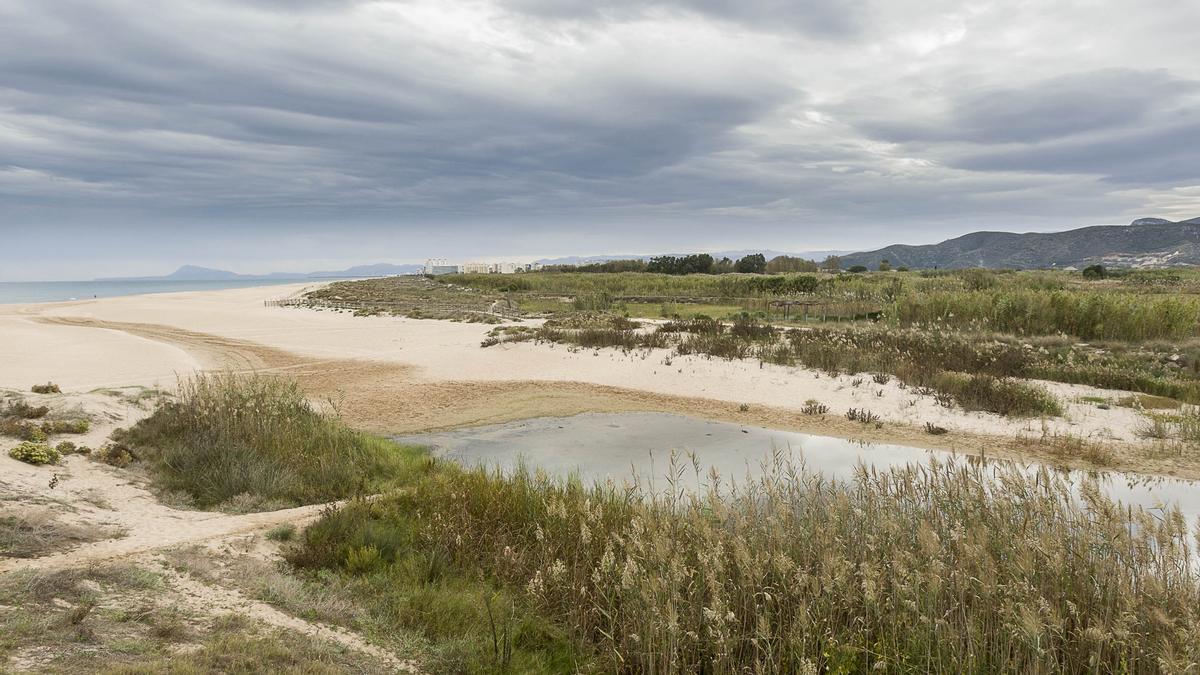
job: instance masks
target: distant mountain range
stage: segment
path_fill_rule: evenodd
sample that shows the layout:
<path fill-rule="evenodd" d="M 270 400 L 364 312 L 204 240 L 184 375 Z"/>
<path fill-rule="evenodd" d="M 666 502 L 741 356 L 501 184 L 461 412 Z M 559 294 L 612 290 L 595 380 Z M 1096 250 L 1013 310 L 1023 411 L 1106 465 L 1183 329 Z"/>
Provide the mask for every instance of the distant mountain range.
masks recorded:
<path fill-rule="evenodd" d="M 1052 233 L 975 232 L 931 245 L 893 245 L 872 251 L 852 253 L 835 250 L 788 252 L 753 249 L 710 252 L 715 259 L 727 257 L 733 260 L 760 252 L 768 259 L 783 255 L 819 261 L 831 255 L 840 256 L 842 270 L 859 264 L 874 270 L 886 259 L 892 267 L 953 269 L 975 267 L 1025 269 L 1080 267 L 1096 263 L 1124 267 L 1163 267 L 1200 265 L 1200 218 L 1175 222 L 1159 218 L 1140 218 L 1125 226 L 1094 226 Z M 196 281 L 318 279 L 368 277 L 421 273 L 423 265 L 378 263 L 335 270 L 296 273 L 242 274 L 224 270 L 187 265 L 166 276 L 107 278 L 98 281 Z M 541 265 L 575 265 L 615 260 L 636 259 L 648 260 L 652 255 L 631 254 L 623 255 L 575 256 L 537 260 Z"/>
<path fill-rule="evenodd" d="M 874 270 L 886 259 L 893 268 L 903 266 L 915 269 L 978 267 L 1024 269 L 1079 267 L 1097 263 L 1123 267 L 1168 267 L 1200 264 L 1200 218 L 1176 222 L 1158 218 L 1140 218 L 1125 226 L 1092 226 L 1062 232 L 1042 233 L 976 232 L 930 245 L 893 245 L 876 250 L 841 256 L 842 270 L 858 264 Z"/>
<path fill-rule="evenodd" d="M 242 274 L 224 270 L 189 265 L 185 265 L 169 275 L 140 277 L 129 277 L 98 279 L 98 281 L 216 281 L 239 280 L 281 280 L 294 279 L 299 280 L 341 278 L 369 277 L 419 273 L 423 270 L 423 265 L 411 264 L 399 265 L 384 263 L 351 267 L 344 270 L 301 273 L 280 272 L 265 274 Z"/>

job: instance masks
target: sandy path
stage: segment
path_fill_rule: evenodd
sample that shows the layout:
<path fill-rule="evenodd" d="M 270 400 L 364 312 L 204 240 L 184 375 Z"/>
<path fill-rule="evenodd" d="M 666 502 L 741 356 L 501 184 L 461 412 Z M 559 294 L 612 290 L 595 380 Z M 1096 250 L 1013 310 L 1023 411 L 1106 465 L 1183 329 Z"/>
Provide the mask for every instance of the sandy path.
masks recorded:
<path fill-rule="evenodd" d="M 68 519 L 76 524 L 93 524 L 123 530 L 126 536 L 81 545 L 71 550 L 36 558 L 0 558 L 0 574 L 27 568 L 52 569 L 109 561 L 181 545 L 199 543 L 266 529 L 282 523 L 302 524 L 318 516 L 324 505 L 313 505 L 278 511 L 235 515 L 213 512 L 174 509 L 162 503 L 131 474 L 76 456 L 70 457 L 61 466 L 35 467 L 5 457 L 0 457 L 0 487 L 5 494 L 16 495 L 30 502 L 43 501 L 63 503 L 73 512 Z M 56 475 L 60 479 L 54 488 L 49 487 L 50 477 Z M 94 504 L 96 495 L 102 497 L 101 505 Z"/>
<path fill-rule="evenodd" d="M 400 672 L 420 672 L 415 664 L 369 643 L 361 636 L 342 628 L 314 623 L 282 612 L 268 604 L 246 597 L 237 590 L 201 582 L 167 565 L 158 551 L 200 543 L 217 550 L 222 544 L 286 523 L 302 526 L 317 517 L 329 505 L 313 505 L 277 511 L 238 515 L 174 509 L 163 504 L 127 471 L 120 471 L 75 455 L 58 467 L 34 467 L 0 456 L 0 495 L 21 497 L 25 503 L 49 502 L 64 506 L 70 522 L 123 529 L 125 536 L 84 544 L 64 552 L 33 558 L 0 558 L 0 575 L 32 568 L 40 572 L 125 560 L 152 562 L 163 576 L 172 597 L 204 617 L 231 612 L 272 627 L 294 631 L 311 638 L 330 642 L 373 658 Z M 58 475 L 58 484 L 51 489 L 48 477 Z"/>
<path fill-rule="evenodd" d="M 359 634 L 337 627 L 314 623 L 285 613 L 265 603 L 248 598 L 236 590 L 204 583 L 174 569 L 159 558 L 160 570 L 168 584 L 179 593 L 184 603 L 196 612 L 207 615 L 229 613 L 240 615 L 268 625 L 296 632 L 311 638 L 337 644 L 343 647 L 372 657 L 394 669 L 398 672 L 421 672 L 414 662 L 397 658 L 393 653 L 366 642 Z"/>

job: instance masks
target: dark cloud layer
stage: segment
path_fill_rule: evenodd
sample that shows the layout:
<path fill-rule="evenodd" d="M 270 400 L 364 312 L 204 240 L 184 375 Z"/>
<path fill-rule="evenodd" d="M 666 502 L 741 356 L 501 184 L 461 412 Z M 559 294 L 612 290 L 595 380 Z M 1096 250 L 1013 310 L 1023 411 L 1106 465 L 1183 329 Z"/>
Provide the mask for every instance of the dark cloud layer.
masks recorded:
<path fill-rule="evenodd" d="M 95 254 L 62 261 L 67 266 L 218 261 L 223 252 L 261 268 L 312 260 L 412 259 L 432 255 L 528 255 L 715 247 L 860 248 L 897 240 L 921 242 L 975 228 L 1042 229 L 1123 220 L 1152 208 L 1168 216 L 1200 211 L 1200 166 L 1190 156 L 1200 137 L 1200 52 L 1189 32 L 1200 11 L 1165 0 L 1148 0 L 1133 11 L 1115 1 L 1102 13 L 1083 0 L 1014 10 L 1010 3 L 888 2 L 881 0 L 713 0 L 603 1 L 483 0 L 467 3 L 385 0 L 274 0 L 140 3 L 133 0 L 0 1 L 0 230 L 34 249 L 68 236 Z M 47 274 L 12 246 L 0 252 L 0 279 Z"/>

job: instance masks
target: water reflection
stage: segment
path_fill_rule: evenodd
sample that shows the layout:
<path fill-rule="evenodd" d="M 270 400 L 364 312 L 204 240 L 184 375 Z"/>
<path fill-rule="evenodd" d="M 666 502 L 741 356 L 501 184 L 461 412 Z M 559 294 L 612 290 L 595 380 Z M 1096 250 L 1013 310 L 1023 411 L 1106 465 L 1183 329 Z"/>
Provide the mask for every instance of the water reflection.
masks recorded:
<path fill-rule="evenodd" d="M 683 471 L 680 482 L 694 490 L 713 469 L 727 482 L 761 476 L 773 449 L 783 457 L 827 478 L 846 480 L 853 478 L 855 467 L 860 464 L 882 471 L 907 465 L 928 465 L 932 459 L 947 457 L 948 453 L 899 445 L 874 443 L 711 421 L 660 413 L 590 413 L 564 418 L 537 418 L 510 423 L 397 438 L 402 442 L 430 446 L 436 454 L 469 465 L 483 465 L 511 469 L 521 462 L 561 477 L 576 473 L 585 480 L 630 480 L 635 476 L 650 489 L 664 488 L 672 450 L 691 454 L 700 471 Z M 1077 495 L 1082 483 L 1093 479 L 1103 493 L 1126 504 L 1157 510 L 1176 504 L 1190 523 L 1200 518 L 1200 483 L 1185 480 L 1106 471 L 1054 470 L 1070 480 Z M 1001 461 L 988 459 L 999 467 Z M 1031 473 L 1040 467 L 1029 466 Z"/>

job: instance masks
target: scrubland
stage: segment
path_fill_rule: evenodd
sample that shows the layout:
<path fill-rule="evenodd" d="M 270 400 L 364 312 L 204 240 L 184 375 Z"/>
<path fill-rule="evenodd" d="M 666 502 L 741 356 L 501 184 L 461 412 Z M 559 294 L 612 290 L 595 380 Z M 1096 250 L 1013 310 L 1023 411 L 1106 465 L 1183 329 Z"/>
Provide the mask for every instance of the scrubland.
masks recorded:
<path fill-rule="evenodd" d="M 382 462 L 365 453 L 358 482 L 372 489 L 334 491 L 359 497 L 326 512 L 315 524 L 283 538 L 289 578 L 267 601 L 299 611 L 321 611 L 324 621 L 346 625 L 382 643 L 395 634 L 415 636 L 406 643 L 432 672 L 860 672 L 864 670 L 1178 672 L 1200 660 L 1200 571 L 1191 543 L 1198 532 L 1175 511 L 1152 512 L 1118 506 L 1085 484 L 1076 499 L 1063 476 L 1047 469 L 1031 473 L 998 465 L 955 460 L 880 473 L 863 469 L 851 481 L 833 482 L 778 460 L 762 479 L 732 485 L 733 476 L 701 476 L 705 490 L 646 493 L 633 486 L 553 480 L 533 470 L 503 475 L 483 469 L 469 470 L 378 440 L 377 450 L 397 459 Z M 292 385 L 261 377 L 203 379 L 129 432 L 133 450 L 162 484 L 212 502 L 205 478 L 174 475 L 155 460 L 152 446 L 222 430 L 228 442 L 211 446 L 213 465 L 240 468 L 251 503 L 266 503 L 282 494 L 310 500 L 331 494 L 317 473 L 295 470 L 292 489 L 277 492 L 272 464 L 261 460 L 294 443 L 314 465 L 345 459 L 347 450 L 317 439 L 358 437 L 335 417 L 298 405 Z M 276 412 L 259 427 L 241 419 L 247 405 Z M 672 472 L 703 471 L 681 459 Z"/>

